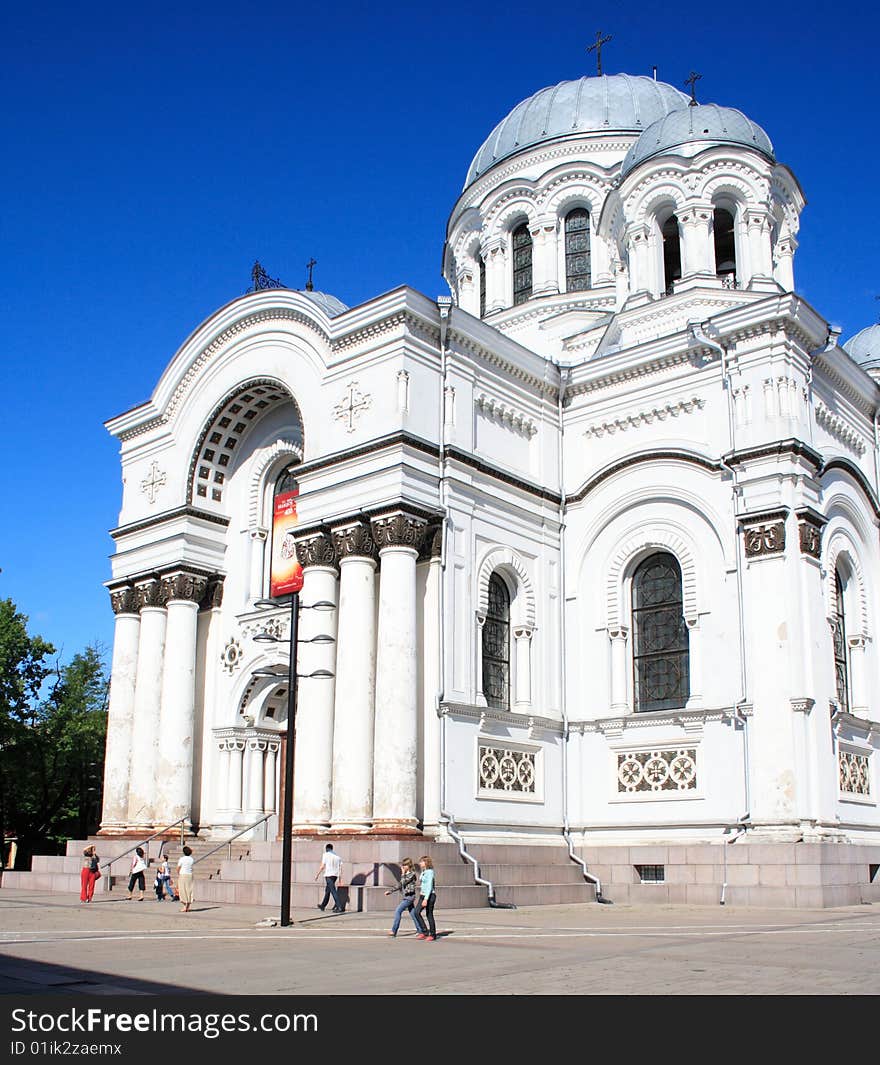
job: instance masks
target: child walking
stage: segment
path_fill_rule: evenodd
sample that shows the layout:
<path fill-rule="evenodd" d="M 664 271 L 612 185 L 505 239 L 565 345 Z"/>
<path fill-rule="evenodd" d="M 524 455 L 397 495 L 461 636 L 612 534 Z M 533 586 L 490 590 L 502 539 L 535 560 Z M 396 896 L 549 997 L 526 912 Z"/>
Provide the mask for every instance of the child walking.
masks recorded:
<path fill-rule="evenodd" d="M 421 871 L 419 887 L 419 899 L 412 914 L 419 924 L 419 933 L 416 938 L 431 941 L 436 941 L 436 929 L 434 917 L 434 909 L 436 898 L 434 869 L 432 859 L 426 855 L 419 858 L 419 864 Z M 427 928 L 424 922 L 427 918 Z"/>

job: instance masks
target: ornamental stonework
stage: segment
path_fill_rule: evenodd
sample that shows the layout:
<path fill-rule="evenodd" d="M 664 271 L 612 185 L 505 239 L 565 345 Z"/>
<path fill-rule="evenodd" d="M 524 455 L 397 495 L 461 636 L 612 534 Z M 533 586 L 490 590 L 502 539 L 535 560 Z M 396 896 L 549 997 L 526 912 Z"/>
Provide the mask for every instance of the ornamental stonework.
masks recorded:
<path fill-rule="evenodd" d="M 371 533 L 370 525 L 364 521 L 332 530 L 333 543 L 336 551 L 336 556 L 340 561 L 352 557 L 361 557 L 375 559 L 377 554 L 376 546 Z"/>
<path fill-rule="evenodd" d="M 801 553 L 816 559 L 819 559 L 821 555 L 821 529 L 814 524 L 808 521 L 799 521 L 799 545 Z"/>
<path fill-rule="evenodd" d="M 379 549 L 390 547 L 411 547 L 418 551 L 428 525 L 425 520 L 405 513 L 397 513 L 390 515 L 372 519 L 371 524 L 373 539 Z"/>
<path fill-rule="evenodd" d="M 785 529 L 785 524 L 782 520 L 746 526 L 743 530 L 746 559 L 784 554 L 786 544 Z"/>
<path fill-rule="evenodd" d="M 207 586 L 201 604 L 202 609 L 208 610 L 222 607 L 223 596 L 224 576 L 217 575 L 210 578 L 207 582 Z"/>
<path fill-rule="evenodd" d="M 163 578 L 162 583 L 166 603 L 174 600 L 200 603 L 205 594 L 208 582 L 206 577 L 188 572 L 182 571 Z"/>
<path fill-rule="evenodd" d="M 536 796 L 537 780 L 536 752 L 513 750 L 486 744 L 480 744 L 478 754 L 479 791 L 484 792 L 494 792 L 511 795 Z"/>
<path fill-rule="evenodd" d="M 617 794 L 633 794 L 667 792 L 684 792 L 697 790 L 696 748 L 674 748 L 645 751 L 622 752 L 617 755 Z"/>
<path fill-rule="evenodd" d="M 241 646 L 236 639 L 230 638 L 227 642 L 220 656 L 221 662 L 224 669 L 231 675 L 240 666 L 243 655 Z"/>
<path fill-rule="evenodd" d="M 427 528 L 421 542 L 418 558 L 418 562 L 426 562 L 432 559 L 439 559 L 442 555 L 443 531 L 442 524 L 431 524 Z"/>
<path fill-rule="evenodd" d="M 164 582 L 155 578 L 138 585 L 136 589 L 138 606 L 140 610 L 151 607 L 164 607 L 166 603 L 164 587 Z"/>
<path fill-rule="evenodd" d="M 296 540 L 296 551 L 298 562 L 303 569 L 319 566 L 330 567 L 336 566 L 336 552 L 331 534 L 325 531 L 320 531 Z"/>
<path fill-rule="evenodd" d="M 863 755 L 848 751 L 840 750 L 838 754 L 839 776 L 839 788 L 841 793 L 866 797 L 871 796 L 870 781 L 869 760 L 867 755 Z"/>
<path fill-rule="evenodd" d="M 136 614 L 138 611 L 138 599 L 136 589 L 132 586 L 126 586 L 111 590 L 110 594 L 111 600 L 111 606 L 115 615 L 126 614 Z"/>

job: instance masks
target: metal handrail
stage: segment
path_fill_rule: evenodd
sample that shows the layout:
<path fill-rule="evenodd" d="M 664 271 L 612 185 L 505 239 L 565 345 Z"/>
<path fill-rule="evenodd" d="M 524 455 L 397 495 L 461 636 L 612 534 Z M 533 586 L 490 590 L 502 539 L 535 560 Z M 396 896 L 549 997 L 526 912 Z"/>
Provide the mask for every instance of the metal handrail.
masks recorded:
<path fill-rule="evenodd" d="M 182 824 L 188 819 L 184 817 L 173 823 L 134 845 L 127 850 L 120 853 L 99 866 L 99 868 L 107 868 L 114 862 L 136 850 L 137 848 L 166 833 L 170 829 Z M 185 833 L 181 828 L 181 842 L 183 841 Z"/>
<path fill-rule="evenodd" d="M 250 825 L 244 828 L 194 860 L 194 865 L 211 855 L 225 846 L 229 848 L 228 856 L 231 861 L 231 844 L 233 840 L 256 827 L 258 825 L 266 821 L 275 816 L 275 812 L 265 815 Z"/>
<path fill-rule="evenodd" d="M 462 836 L 456 827 L 452 815 L 445 811 L 441 811 L 441 815 L 447 819 L 447 828 L 450 834 L 457 843 L 461 857 L 472 863 L 474 868 L 473 872 L 475 881 L 487 887 L 488 899 L 488 905 L 493 908 L 517 909 L 514 903 L 497 903 L 495 895 L 495 890 L 492 882 L 484 878 L 480 874 L 479 863 L 465 848 Z"/>

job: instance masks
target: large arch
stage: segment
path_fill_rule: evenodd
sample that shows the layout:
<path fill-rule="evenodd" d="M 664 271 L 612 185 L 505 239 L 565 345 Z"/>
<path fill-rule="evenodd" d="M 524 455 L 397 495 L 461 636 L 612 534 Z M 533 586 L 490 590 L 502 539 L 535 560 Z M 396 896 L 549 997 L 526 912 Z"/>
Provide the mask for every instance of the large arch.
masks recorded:
<path fill-rule="evenodd" d="M 525 564 L 515 551 L 509 548 L 495 548 L 490 551 L 483 560 L 478 571 L 477 593 L 478 597 L 478 613 L 485 615 L 488 608 L 489 582 L 492 573 L 499 570 L 508 574 L 519 594 L 515 595 L 512 602 L 512 624 L 523 624 L 534 628 L 536 614 L 535 595 L 533 585 Z"/>

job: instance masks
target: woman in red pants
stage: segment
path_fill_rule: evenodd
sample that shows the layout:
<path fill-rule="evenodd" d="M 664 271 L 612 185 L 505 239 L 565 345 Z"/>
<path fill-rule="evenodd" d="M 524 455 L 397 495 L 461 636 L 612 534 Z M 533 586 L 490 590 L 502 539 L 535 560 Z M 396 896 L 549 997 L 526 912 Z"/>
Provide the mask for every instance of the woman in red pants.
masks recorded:
<path fill-rule="evenodd" d="M 99 866 L 99 859 L 94 846 L 90 845 L 84 849 L 81 873 L 81 901 L 89 904 L 92 900 L 96 881 L 100 875 Z"/>

